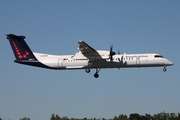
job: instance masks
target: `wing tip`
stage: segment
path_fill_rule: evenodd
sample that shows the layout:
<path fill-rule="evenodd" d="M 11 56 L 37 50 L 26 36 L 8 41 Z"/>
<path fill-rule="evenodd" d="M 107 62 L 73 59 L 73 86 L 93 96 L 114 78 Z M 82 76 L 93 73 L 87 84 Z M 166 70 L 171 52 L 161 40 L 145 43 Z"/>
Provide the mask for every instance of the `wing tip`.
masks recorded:
<path fill-rule="evenodd" d="M 78 43 L 80 43 L 85 42 L 83 40 L 79 40 Z"/>

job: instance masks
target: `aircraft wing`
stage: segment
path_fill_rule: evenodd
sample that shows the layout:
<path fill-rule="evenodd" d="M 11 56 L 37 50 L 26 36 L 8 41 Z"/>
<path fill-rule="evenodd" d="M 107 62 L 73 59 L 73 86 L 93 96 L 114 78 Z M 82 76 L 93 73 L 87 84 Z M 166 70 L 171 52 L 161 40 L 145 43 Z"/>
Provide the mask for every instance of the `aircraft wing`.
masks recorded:
<path fill-rule="evenodd" d="M 79 49 L 83 55 L 93 54 L 97 54 L 97 51 L 90 46 L 86 43 L 84 41 L 80 41 L 78 42 L 79 46 Z"/>
<path fill-rule="evenodd" d="M 106 55 L 103 54 L 106 52 L 108 52 L 108 53 L 109 54 L 109 52 L 110 51 L 103 51 L 103 53 L 99 51 L 100 50 L 96 50 L 83 41 L 79 41 L 78 44 L 79 44 L 79 48 L 80 52 L 78 52 L 72 57 L 75 59 L 90 59 L 88 60 L 93 61 L 97 59 L 105 59 L 109 58 L 109 55 Z"/>

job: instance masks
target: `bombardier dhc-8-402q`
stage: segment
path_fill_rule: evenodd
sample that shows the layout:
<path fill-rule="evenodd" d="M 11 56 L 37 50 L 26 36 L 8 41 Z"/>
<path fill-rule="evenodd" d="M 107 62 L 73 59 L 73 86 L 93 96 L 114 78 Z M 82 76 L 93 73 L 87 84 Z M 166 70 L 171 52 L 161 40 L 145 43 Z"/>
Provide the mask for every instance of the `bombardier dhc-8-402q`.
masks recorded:
<path fill-rule="evenodd" d="M 7 38 L 9 41 L 13 51 L 16 58 L 17 59 L 13 61 L 21 64 L 35 66 L 45 68 L 60 70 L 83 69 L 88 73 L 89 73 L 91 69 L 95 69 L 96 71 L 94 75 L 95 79 L 99 77 L 99 71 L 103 68 L 117 68 L 146 67 L 157 67 L 162 66 L 164 72 L 166 71 L 166 67 L 169 66 L 173 65 L 173 63 L 159 54 L 152 53 L 144 54 L 120 54 L 119 51 L 117 55 L 112 49 L 112 45 L 109 50 L 96 50 L 83 41 L 78 42 L 80 51 L 76 53 L 73 55 L 53 55 L 41 53 L 36 53 L 31 51 L 31 50 L 25 41 L 25 36 L 19 36 L 12 34 L 7 34 Z"/>

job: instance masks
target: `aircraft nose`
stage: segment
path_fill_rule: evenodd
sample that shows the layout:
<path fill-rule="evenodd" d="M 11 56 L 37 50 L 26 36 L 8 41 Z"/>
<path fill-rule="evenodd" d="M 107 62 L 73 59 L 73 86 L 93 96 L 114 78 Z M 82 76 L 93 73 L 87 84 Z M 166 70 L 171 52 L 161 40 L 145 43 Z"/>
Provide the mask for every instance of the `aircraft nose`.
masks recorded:
<path fill-rule="evenodd" d="M 168 60 L 166 60 L 165 64 L 169 66 L 175 65 L 174 64 L 174 63 Z"/>

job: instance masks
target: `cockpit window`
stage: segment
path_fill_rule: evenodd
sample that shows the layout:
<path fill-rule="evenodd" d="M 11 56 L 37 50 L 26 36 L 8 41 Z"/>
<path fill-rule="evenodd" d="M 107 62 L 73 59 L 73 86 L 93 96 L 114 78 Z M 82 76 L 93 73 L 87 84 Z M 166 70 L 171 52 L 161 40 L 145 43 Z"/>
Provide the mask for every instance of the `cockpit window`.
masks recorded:
<path fill-rule="evenodd" d="M 156 55 L 153 57 L 158 58 L 163 58 L 163 56 L 161 55 Z"/>

